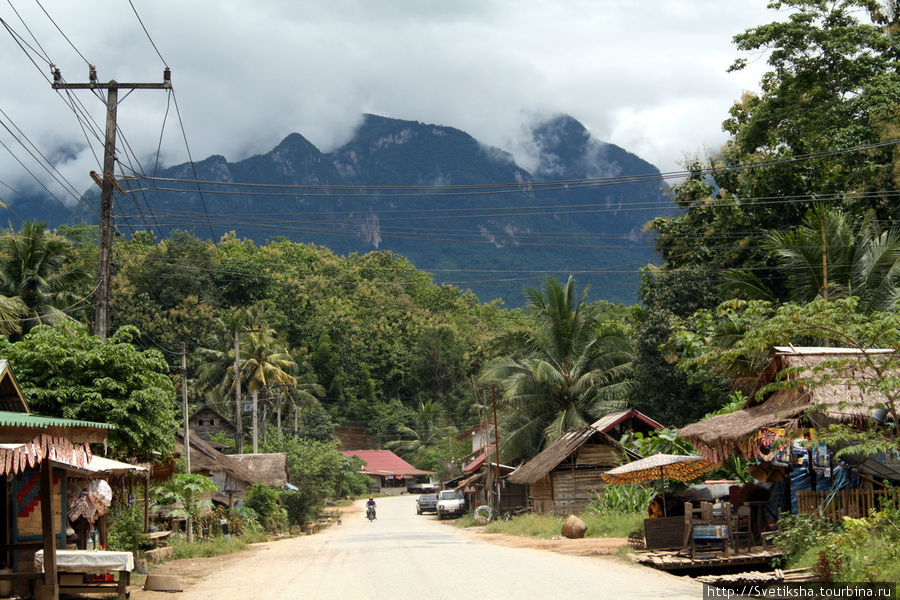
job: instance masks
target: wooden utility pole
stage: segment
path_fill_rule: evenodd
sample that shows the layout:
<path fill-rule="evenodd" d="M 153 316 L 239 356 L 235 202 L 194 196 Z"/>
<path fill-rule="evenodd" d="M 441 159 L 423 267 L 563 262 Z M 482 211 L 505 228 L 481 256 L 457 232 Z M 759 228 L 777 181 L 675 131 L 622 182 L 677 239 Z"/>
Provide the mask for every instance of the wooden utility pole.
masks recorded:
<path fill-rule="evenodd" d="M 823 298 L 827 303 L 828 299 L 828 272 L 827 253 L 828 249 L 826 237 L 825 224 L 825 216 L 823 210 L 820 214 L 820 229 L 822 245 L 822 280 Z"/>
<path fill-rule="evenodd" d="M 242 425 L 243 415 L 241 399 L 240 355 L 239 338 L 239 330 L 236 326 L 233 331 L 234 335 L 234 370 L 235 404 L 235 417 L 237 433 L 236 436 L 236 451 L 239 455 L 243 453 L 243 436 Z"/>
<path fill-rule="evenodd" d="M 254 454 L 258 453 L 258 391 L 254 390 L 252 393 L 252 450 Z"/>
<path fill-rule="evenodd" d="M 496 387 L 492 383 L 492 400 L 493 410 L 494 432 L 495 455 L 496 467 L 496 495 L 495 499 L 497 512 L 499 513 L 501 500 L 500 493 L 500 465 L 499 461 L 500 457 L 499 448 L 499 434 L 496 403 Z M 488 469 L 490 469 L 490 464 L 488 464 Z"/>
<path fill-rule="evenodd" d="M 183 434 L 185 457 L 185 463 L 186 473 L 191 474 L 191 469 L 190 433 L 189 422 L 189 415 L 187 385 L 186 354 L 186 347 L 184 342 L 181 342 L 181 370 L 183 421 Z"/>
<path fill-rule="evenodd" d="M 165 68 L 162 83 L 119 83 L 114 80 L 104 84 L 98 81 L 95 68 L 91 66 L 89 72 L 89 83 L 64 83 L 59 69 L 52 66 L 53 81 L 51 85 L 54 90 L 73 89 L 107 90 L 107 111 L 103 171 L 102 178 L 93 173 L 101 188 L 100 227 L 98 257 L 97 286 L 94 302 L 93 334 L 105 340 L 108 334 L 109 318 L 110 274 L 113 223 L 112 206 L 114 189 L 124 194 L 124 191 L 115 179 L 115 154 L 118 89 L 172 89 L 170 68 Z"/>

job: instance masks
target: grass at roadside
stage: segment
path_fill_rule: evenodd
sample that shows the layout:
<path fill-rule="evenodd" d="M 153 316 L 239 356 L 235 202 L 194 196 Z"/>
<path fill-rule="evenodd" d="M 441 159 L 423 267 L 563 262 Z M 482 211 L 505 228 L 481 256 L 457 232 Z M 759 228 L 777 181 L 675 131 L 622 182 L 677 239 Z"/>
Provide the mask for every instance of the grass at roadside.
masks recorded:
<path fill-rule="evenodd" d="M 561 535 L 564 518 L 550 515 L 527 514 L 514 517 L 508 521 L 499 520 L 493 521 L 484 527 L 484 532 L 489 533 L 498 533 L 509 535 L 547 539 Z M 622 538 L 627 537 L 629 533 L 636 531 L 643 532 L 643 520 L 646 516 L 642 513 L 612 513 L 601 515 L 591 512 L 586 512 L 579 516 L 588 526 L 586 537 L 613 537 Z M 474 518 L 470 515 L 465 515 L 458 520 L 457 527 L 470 527 L 476 525 Z"/>
<path fill-rule="evenodd" d="M 269 536 L 259 533 L 249 533 L 242 536 L 232 536 L 230 543 L 221 536 L 189 542 L 182 537 L 173 538 L 169 545 L 175 549 L 171 559 L 211 557 L 242 551 L 249 544 L 267 541 Z"/>

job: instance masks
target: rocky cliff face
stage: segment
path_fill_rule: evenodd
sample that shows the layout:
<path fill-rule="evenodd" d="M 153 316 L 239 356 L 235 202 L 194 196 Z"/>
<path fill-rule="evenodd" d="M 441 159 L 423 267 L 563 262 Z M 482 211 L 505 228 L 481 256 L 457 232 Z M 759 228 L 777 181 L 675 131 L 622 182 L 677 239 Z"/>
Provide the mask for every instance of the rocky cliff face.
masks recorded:
<path fill-rule="evenodd" d="M 534 126 L 532 146 L 537 153 L 537 167 L 530 173 L 516 164 L 511 153 L 483 145 L 465 132 L 449 127 L 367 115 L 351 140 L 341 147 L 324 154 L 300 134 L 292 133 L 268 153 L 231 163 L 216 155 L 195 164 L 198 179 L 223 183 L 255 183 L 267 186 L 203 185 L 203 199 L 212 218 L 207 222 L 190 164 L 173 166 L 161 173 L 162 177 L 188 180 L 145 194 L 153 215 L 177 215 L 158 229 L 191 229 L 202 237 L 233 231 L 261 242 L 280 234 L 296 241 L 324 245 L 339 253 L 390 250 L 407 256 L 418 268 L 433 272 L 436 280 L 474 291 L 484 301 L 502 297 L 510 305 L 522 304 L 522 286 L 538 286 L 547 275 L 562 278 L 573 272 L 581 284 L 593 284 L 592 297 L 631 303 L 637 287 L 637 269 L 653 260 L 652 243 L 640 230 L 649 219 L 670 210 L 661 181 L 623 184 L 603 180 L 586 185 L 583 180 L 658 173 L 656 168 L 621 148 L 597 140 L 575 119 L 562 115 Z M 453 186 L 436 192 L 433 186 Z M 147 225 L 158 230 L 149 215 Z M 540 185 L 551 180 L 559 185 Z"/>

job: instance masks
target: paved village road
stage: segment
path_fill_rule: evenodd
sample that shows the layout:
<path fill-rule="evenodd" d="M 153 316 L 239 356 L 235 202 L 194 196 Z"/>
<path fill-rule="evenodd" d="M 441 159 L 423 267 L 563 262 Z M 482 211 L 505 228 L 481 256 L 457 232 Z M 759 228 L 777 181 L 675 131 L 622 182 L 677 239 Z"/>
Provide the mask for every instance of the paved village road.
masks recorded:
<path fill-rule="evenodd" d="M 415 515 L 415 496 L 378 499 L 378 519 L 370 524 L 361 512 L 347 513 L 342 524 L 333 526 L 319 534 L 275 542 L 192 585 L 178 596 L 180 600 L 297 599 L 343 599 L 356 600 L 400 598 L 427 598 L 431 600 L 467 598 L 520 600 L 525 599 L 670 599 L 701 600 L 701 584 L 609 557 L 570 556 L 543 550 L 507 547 L 478 540 L 429 515 Z"/>

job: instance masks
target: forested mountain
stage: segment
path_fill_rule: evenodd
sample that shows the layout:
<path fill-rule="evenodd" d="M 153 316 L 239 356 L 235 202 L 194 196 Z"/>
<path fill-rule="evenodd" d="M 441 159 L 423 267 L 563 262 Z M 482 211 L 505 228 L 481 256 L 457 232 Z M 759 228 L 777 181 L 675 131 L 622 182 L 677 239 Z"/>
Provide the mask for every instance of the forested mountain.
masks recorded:
<path fill-rule="evenodd" d="M 233 163 L 219 155 L 161 170 L 158 181 L 124 181 L 126 187 L 146 190 L 119 199 L 116 209 L 118 230 L 126 236 L 134 230 L 150 228 L 159 239 L 174 229 L 188 229 L 201 237 L 217 239 L 230 230 L 260 242 L 282 236 L 294 241 L 326 246 L 341 255 L 389 249 L 406 257 L 417 267 L 434 274 L 436 280 L 474 291 L 483 302 L 501 297 L 511 307 L 523 304 L 522 287 L 539 285 L 548 276 L 564 278 L 572 272 L 592 288 L 590 297 L 630 303 L 636 299 L 637 269 L 654 260 L 652 241 L 641 229 L 649 220 L 672 211 L 661 181 L 609 185 L 608 178 L 659 173 L 655 167 L 619 147 L 595 140 L 580 122 L 565 115 L 541 123 L 532 130 L 536 169 L 530 173 L 516 164 L 511 154 L 484 145 L 463 131 L 444 126 L 366 115 L 351 141 L 325 154 L 298 133 L 290 134 L 270 152 Z M 86 199 L 95 206 L 99 192 L 90 190 Z M 84 211 L 80 215 L 89 221 L 94 217 Z M 586 184 L 581 179 L 606 179 Z"/>

